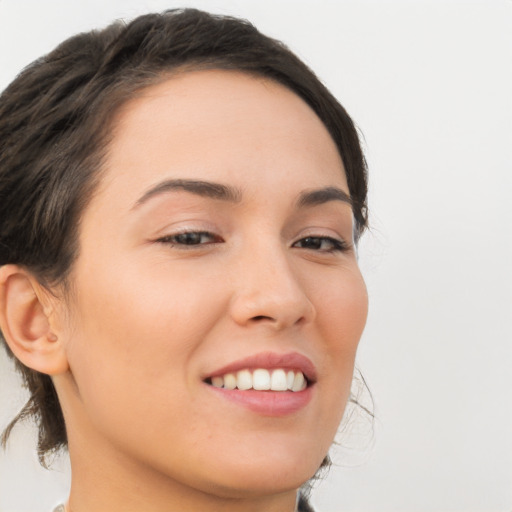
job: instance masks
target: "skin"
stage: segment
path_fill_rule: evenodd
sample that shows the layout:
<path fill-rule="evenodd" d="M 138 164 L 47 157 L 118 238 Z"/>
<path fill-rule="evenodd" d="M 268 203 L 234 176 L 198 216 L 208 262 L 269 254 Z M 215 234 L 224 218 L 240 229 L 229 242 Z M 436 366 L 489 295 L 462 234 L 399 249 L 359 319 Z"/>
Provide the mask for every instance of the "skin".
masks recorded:
<path fill-rule="evenodd" d="M 146 90 L 125 105 L 115 118 L 114 135 L 98 190 L 84 213 L 80 227 L 80 253 L 70 276 L 71 290 L 67 300 L 41 299 L 53 345 L 60 358 L 52 373 L 66 419 L 73 476 L 69 507 L 75 512 L 112 510 L 135 511 L 294 511 L 296 490 L 315 473 L 331 445 L 349 395 L 357 346 L 367 317 L 367 295 L 352 242 L 353 220 L 350 204 L 337 198 L 306 206 L 296 204 L 302 193 L 333 186 L 349 194 L 343 164 L 333 141 L 319 118 L 298 96 L 277 83 L 229 71 L 212 70 L 182 73 Z M 310 403 L 295 413 L 277 417 L 258 414 L 216 395 L 203 381 L 207 375 L 233 361 L 266 351 L 280 353 L 297 352 L 311 359 L 318 373 Z M 164 180 L 202 180 L 232 187 L 236 201 L 209 197 L 178 188 L 146 194 Z M 174 235 L 185 232 L 210 233 L 195 237 L 196 245 L 180 244 Z"/>

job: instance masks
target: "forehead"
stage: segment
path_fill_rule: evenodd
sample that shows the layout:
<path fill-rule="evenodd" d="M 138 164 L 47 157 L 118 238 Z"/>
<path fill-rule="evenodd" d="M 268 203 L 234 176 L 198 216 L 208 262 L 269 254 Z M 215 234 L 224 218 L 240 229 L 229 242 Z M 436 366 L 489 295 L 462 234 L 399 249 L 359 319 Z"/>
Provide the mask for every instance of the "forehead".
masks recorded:
<path fill-rule="evenodd" d="M 342 162 L 334 142 L 320 119 L 304 101 L 289 89 L 271 80 L 233 71 L 203 70 L 180 73 L 142 91 L 119 110 L 113 124 L 113 135 L 106 162 L 105 184 L 115 184 L 118 194 L 127 195 L 135 188 L 140 190 L 148 187 L 158 179 L 182 177 L 213 180 L 248 187 L 252 185 L 285 187 L 292 181 L 298 188 L 337 185 L 348 191 Z"/>

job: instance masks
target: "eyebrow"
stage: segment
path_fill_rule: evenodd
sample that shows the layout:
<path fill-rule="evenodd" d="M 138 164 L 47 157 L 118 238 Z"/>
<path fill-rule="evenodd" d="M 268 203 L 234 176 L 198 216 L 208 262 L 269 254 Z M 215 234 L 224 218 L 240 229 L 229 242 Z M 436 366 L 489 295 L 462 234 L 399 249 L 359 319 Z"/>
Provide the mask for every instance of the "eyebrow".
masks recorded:
<path fill-rule="evenodd" d="M 297 202 L 297 207 L 307 207 L 320 205 L 332 201 L 340 201 L 346 203 L 353 207 L 353 202 L 348 193 L 337 187 L 327 187 L 324 188 L 307 191 L 301 193 Z"/>
<path fill-rule="evenodd" d="M 241 201 L 241 191 L 233 187 L 217 183 L 199 180 L 179 179 L 172 179 L 163 181 L 152 187 L 141 196 L 135 204 L 134 209 L 156 196 L 174 190 L 182 190 L 203 197 L 236 203 Z"/>
<path fill-rule="evenodd" d="M 239 203 L 242 198 L 242 192 L 237 188 L 222 184 L 201 180 L 179 179 L 171 179 L 160 182 L 148 190 L 138 199 L 133 208 L 134 209 L 143 204 L 155 196 L 176 190 L 182 190 L 199 196 L 228 202 Z M 332 201 L 340 201 L 348 204 L 352 206 L 353 202 L 349 194 L 337 187 L 327 187 L 323 188 L 305 191 L 301 193 L 296 203 L 297 208 L 310 207 L 320 205 Z"/>

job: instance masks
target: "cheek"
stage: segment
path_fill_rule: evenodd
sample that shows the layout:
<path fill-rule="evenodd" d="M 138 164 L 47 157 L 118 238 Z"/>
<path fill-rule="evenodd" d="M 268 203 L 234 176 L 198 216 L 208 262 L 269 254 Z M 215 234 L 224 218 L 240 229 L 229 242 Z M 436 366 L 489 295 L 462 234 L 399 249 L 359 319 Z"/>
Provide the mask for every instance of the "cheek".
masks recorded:
<path fill-rule="evenodd" d="M 72 316 L 69 355 L 70 364 L 81 399 L 93 419 L 106 423 L 111 418 L 127 419 L 143 415 L 151 417 L 155 414 L 154 402 L 172 404 L 174 408 L 185 408 L 188 388 L 194 376 L 189 373 L 191 360 L 210 330 L 218 314 L 218 301 L 211 301 L 200 282 L 164 272 L 160 269 L 150 268 L 143 272 L 125 274 L 120 266 L 100 275 L 96 272 L 94 284 L 90 280 L 77 278 L 80 291 Z M 170 417 L 174 412 L 167 408 Z"/>
<path fill-rule="evenodd" d="M 345 273 L 342 279 L 334 280 L 319 293 L 316 298 L 317 305 L 318 324 L 324 331 L 324 335 L 328 347 L 328 351 L 334 354 L 350 354 L 354 356 L 366 322 L 368 310 L 368 296 L 364 281 L 358 269 L 354 269 Z"/>
<path fill-rule="evenodd" d="M 214 316 L 215 302 L 211 301 L 201 279 L 192 279 L 185 274 L 172 273 L 161 264 L 159 269 L 147 265 L 145 270 L 134 269 L 126 272 L 114 268 L 100 276 L 96 273 L 94 283 L 85 279 L 78 283 L 80 292 L 75 318 L 79 328 L 98 338 L 107 338 L 102 341 L 103 348 L 105 343 L 125 354 L 136 353 L 143 354 L 151 347 L 162 351 L 163 356 L 168 349 L 174 353 L 191 350 L 196 332 L 207 331 L 210 325 L 210 317 Z"/>
<path fill-rule="evenodd" d="M 357 348 L 366 322 L 368 310 L 368 298 L 365 284 L 358 269 L 354 269 L 337 282 L 333 280 L 329 286 L 324 288 L 322 293 L 317 296 L 317 320 L 324 342 L 324 366 L 329 377 L 326 381 L 326 396 L 330 397 L 328 406 L 340 412 L 340 418 L 350 393 L 352 379 Z"/>

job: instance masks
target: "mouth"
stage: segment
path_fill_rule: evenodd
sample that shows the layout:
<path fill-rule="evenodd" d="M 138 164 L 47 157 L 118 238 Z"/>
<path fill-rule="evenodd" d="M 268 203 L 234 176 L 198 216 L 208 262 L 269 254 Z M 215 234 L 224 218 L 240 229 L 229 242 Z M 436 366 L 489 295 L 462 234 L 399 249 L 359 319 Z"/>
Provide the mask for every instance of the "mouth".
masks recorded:
<path fill-rule="evenodd" d="M 313 391 L 316 380 L 316 371 L 312 361 L 298 353 L 279 354 L 267 352 L 246 358 L 227 365 L 215 371 L 202 380 L 214 392 L 227 400 L 246 407 L 254 412 L 268 416 L 282 416 L 298 411 L 307 405 L 313 396 Z"/>
<path fill-rule="evenodd" d="M 234 373 L 228 373 L 204 379 L 206 383 L 216 388 L 232 390 L 237 389 L 243 391 L 248 390 L 285 392 L 287 391 L 298 392 L 302 391 L 308 387 L 309 383 L 303 372 L 299 370 L 288 370 L 283 368 L 271 369 L 261 368 L 251 369 L 247 368 Z"/>

